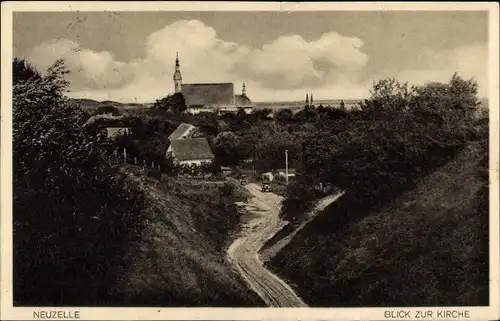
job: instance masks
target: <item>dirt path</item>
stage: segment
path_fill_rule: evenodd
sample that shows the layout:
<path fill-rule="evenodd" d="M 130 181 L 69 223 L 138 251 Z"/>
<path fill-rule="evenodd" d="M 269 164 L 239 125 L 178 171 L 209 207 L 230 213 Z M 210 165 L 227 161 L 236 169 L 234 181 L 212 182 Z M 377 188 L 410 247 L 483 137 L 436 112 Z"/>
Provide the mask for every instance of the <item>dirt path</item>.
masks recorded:
<path fill-rule="evenodd" d="M 228 257 L 248 284 L 264 301 L 269 307 L 308 307 L 287 284 L 282 280 L 265 268 L 259 257 L 258 253 L 261 248 L 276 232 L 282 228 L 282 223 L 279 217 L 279 213 L 282 199 L 283 198 L 273 193 L 262 193 L 259 186 L 255 184 L 249 184 L 245 186 L 253 196 L 247 204 L 247 210 L 253 214 L 253 218 L 244 225 L 242 236 L 235 240 L 227 251 Z"/>

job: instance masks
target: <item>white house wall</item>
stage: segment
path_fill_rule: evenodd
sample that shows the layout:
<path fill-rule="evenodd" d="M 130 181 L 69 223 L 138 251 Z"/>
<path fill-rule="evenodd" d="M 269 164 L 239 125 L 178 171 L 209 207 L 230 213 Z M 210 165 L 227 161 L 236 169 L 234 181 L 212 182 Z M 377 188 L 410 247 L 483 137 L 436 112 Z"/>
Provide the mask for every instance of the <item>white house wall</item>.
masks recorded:
<path fill-rule="evenodd" d="M 209 163 L 213 160 L 211 159 L 205 159 L 203 160 L 191 160 L 179 161 L 178 164 L 181 165 L 194 165 L 199 166 L 203 164 Z"/>

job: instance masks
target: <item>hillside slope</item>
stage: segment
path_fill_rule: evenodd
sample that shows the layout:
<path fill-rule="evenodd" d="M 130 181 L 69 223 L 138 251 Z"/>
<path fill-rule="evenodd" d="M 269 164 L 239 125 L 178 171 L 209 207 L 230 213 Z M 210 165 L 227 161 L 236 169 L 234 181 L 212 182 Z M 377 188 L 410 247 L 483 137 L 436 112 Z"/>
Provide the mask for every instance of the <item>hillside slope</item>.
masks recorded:
<path fill-rule="evenodd" d="M 487 145 L 474 142 L 464 149 L 453 160 L 418 182 L 415 187 L 405 192 L 401 196 L 378 209 L 363 209 L 356 197 L 348 194 L 328 208 L 297 235 L 270 263 L 271 269 L 298 286 L 297 290 L 310 306 L 399 306 L 488 305 L 488 190 L 484 170 L 487 163 Z"/>
<path fill-rule="evenodd" d="M 133 174 L 128 174 L 135 180 L 140 182 L 141 188 L 146 192 L 150 206 L 150 216 L 141 241 L 131 247 L 116 286 L 114 295 L 125 305 L 163 306 L 263 306 L 262 302 L 253 292 L 249 291 L 237 273 L 233 271 L 225 258 L 225 250 L 230 242 L 230 235 L 238 223 L 239 218 L 233 204 L 234 200 L 245 196 L 229 185 L 212 183 L 206 184 L 169 179 L 163 182 Z"/>

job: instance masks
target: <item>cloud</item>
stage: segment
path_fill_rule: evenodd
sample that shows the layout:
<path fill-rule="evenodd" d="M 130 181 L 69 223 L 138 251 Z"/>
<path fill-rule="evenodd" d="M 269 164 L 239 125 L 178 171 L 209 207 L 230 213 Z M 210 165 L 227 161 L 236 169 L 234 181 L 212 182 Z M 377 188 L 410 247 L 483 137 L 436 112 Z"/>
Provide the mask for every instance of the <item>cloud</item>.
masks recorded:
<path fill-rule="evenodd" d="M 111 53 L 106 51 L 98 52 L 83 48 L 76 42 L 64 39 L 51 40 L 32 48 L 29 53 L 28 59 L 44 70 L 56 59 L 65 59 L 70 70 L 73 95 L 78 94 L 109 99 L 150 101 L 170 93 L 173 89 L 172 75 L 174 68 L 175 52 L 179 52 L 184 82 L 234 82 L 236 86 L 244 80 L 256 95 L 263 93 L 265 97 L 277 92 L 300 90 L 301 94 L 308 88 L 313 88 L 344 73 L 361 69 L 369 57 L 360 50 L 362 44 L 361 40 L 342 36 L 335 32 L 325 33 L 318 39 L 309 42 L 297 35 L 282 36 L 260 48 L 254 48 L 220 39 L 214 29 L 196 20 L 180 20 L 154 32 L 146 39 L 145 56 L 129 62 L 116 61 Z M 258 97 L 257 100 L 266 99 Z"/>
<path fill-rule="evenodd" d="M 448 82 L 456 71 L 460 77 L 467 79 L 473 78 L 479 85 L 478 92 L 479 96 L 483 97 L 487 97 L 488 93 L 488 72 L 487 68 L 488 62 L 488 49 L 486 44 L 473 44 L 459 47 L 449 50 L 437 51 L 425 49 L 419 59 L 420 69 L 412 68 L 401 71 L 395 75 L 399 80 L 407 81 L 411 84 L 420 85 L 429 82 Z"/>
<path fill-rule="evenodd" d="M 119 87 L 126 82 L 128 76 L 132 76 L 129 71 L 129 67 L 124 62 L 115 61 L 112 54 L 106 51 L 97 52 L 87 49 L 83 49 L 77 42 L 65 39 L 49 40 L 41 44 L 30 49 L 27 55 L 27 59 L 32 62 L 35 66 L 41 70 L 45 70 L 55 61 L 59 59 L 64 59 L 70 73 L 68 77 L 72 84 L 72 89 L 98 89 Z"/>
<path fill-rule="evenodd" d="M 360 50 L 362 43 L 360 39 L 344 37 L 334 32 L 322 34 L 322 38 L 309 42 L 297 35 L 280 37 L 270 44 L 264 45 L 262 49 L 253 50 L 246 59 L 240 62 L 236 67 L 241 76 L 245 76 L 260 80 L 260 84 L 276 89 L 297 89 L 306 87 L 318 87 L 327 80 L 338 79 L 343 74 L 361 69 L 367 62 L 368 56 Z"/>
<path fill-rule="evenodd" d="M 180 20 L 150 34 L 145 41 L 144 56 L 127 62 L 117 61 L 110 52 L 83 48 L 76 42 L 64 39 L 58 39 L 43 43 L 31 49 L 27 58 L 41 68 L 45 70 L 54 60 L 64 58 L 72 72 L 70 76 L 72 96 L 108 100 L 149 102 L 173 92 L 173 74 L 175 59 L 175 51 L 179 53 L 184 83 L 203 82 L 234 82 L 236 90 L 245 82 L 249 96 L 255 101 L 276 100 L 303 100 L 306 91 L 313 91 L 317 99 L 342 98 L 359 98 L 367 96 L 373 79 L 361 79 L 361 72 L 370 59 L 362 49 L 363 43 L 361 39 L 341 35 L 335 32 L 326 32 L 318 38 L 309 41 L 298 35 L 283 35 L 257 49 L 245 45 L 220 39 L 213 28 L 197 20 Z M 377 76 L 396 76 L 420 85 L 427 81 L 446 81 L 455 70 L 466 76 L 477 76 L 480 85 L 484 85 L 486 60 L 484 56 L 485 48 L 478 45 L 440 52 L 425 50 L 416 57 L 413 65 L 402 71 L 388 71 Z"/>

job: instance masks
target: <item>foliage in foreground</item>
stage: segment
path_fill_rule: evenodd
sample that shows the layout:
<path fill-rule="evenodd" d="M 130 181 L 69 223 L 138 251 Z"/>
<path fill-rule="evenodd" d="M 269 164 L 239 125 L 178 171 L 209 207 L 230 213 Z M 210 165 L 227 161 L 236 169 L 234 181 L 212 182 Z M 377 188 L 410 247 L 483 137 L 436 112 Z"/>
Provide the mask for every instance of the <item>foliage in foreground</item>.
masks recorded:
<path fill-rule="evenodd" d="M 489 251 L 488 216 L 487 142 L 471 142 L 452 160 L 433 173 L 418 181 L 414 188 L 410 188 L 393 200 L 372 206 L 366 206 L 359 194 L 346 194 L 305 227 L 271 262 L 272 268 L 285 278 L 296 284 L 298 293 L 313 306 L 319 307 L 346 306 L 464 306 L 487 305 L 489 292 L 488 255 Z"/>
<path fill-rule="evenodd" d="M 163 176 L 161 181 L 137 176 L 148 199 L 148 225 L 142 236 L 127 253 L 126 260 L 129 264 L 115 290 L 123 296 L 123 305 L 174 306 L 217 306 L 234 307 L 262 305 L 261 301 L 243 282 L 227 260 L 225 251 L 231 240 L 230 235 L 236 232 L 240 216 L 234 205 L 234 199 L 242 200 L 246 197 L 241 187 L 230 184 L 209 184 Z"/>
<path fill-rule="evenodd" d="M 117 166 L 108 153 L 109 147 L 104 134 L 83 127 L 86 117 L 81 110 L 68 102 L 63 93 L 68 84 L 63 78 L 67 72 L 62 62 L 58 60 L 43 76 L 22 60 L 15 60 L 14 65 L 13 106 L 13 161 L 14 281 L 14 303 L 22 305 L 57 305 L 80 304 L 91 305 L 105 302 L 113 275 L 123 262 L 120 258 L 128 242 L 138 236 L 142 227 L 143 196 L 129 181 L 119 175 Z"/>
<path fill-rule="evenodd" d="M 25 306 L 108 306 L 112 305 L 229 306 L 256 305 L 260 300 L 249 291 L 224 259 L 229 234 L 234 230 L 239 218 L 233 199 L 243 197 L 232 185 L 197 186 L 167 183 L 166 187 L 142 175 L 132 176 L 115 152 L 117 148 L 126 147 L 132 153 L 131 143 L 138 147 L 155 131 L 158 142 L 169 129 L 169 124 L 157 122 L 153 119 L 133 123 L 135 136 L 112 141 L 96 126 L 84 126 L 89 115 L 67 100 L 63 94 L 68 84 L 64 79 L 66 72 L 63 62 L 57 61 L 43 76 L 25 61 L 15 59 L 14 65 L 13 115 L 14 197 L 14 304 Z M 138 148 L 137 155 L 149 161 L 155 161 L 159 154 L 164 157 L 164 145 L 151 143 L 145 148 Z M 163 127 L 164 132 L 158 133 L 156 126 Z"/>
<path fill-rule="evenodd" d="M 300 218 L 303 212 L 294 209 L 302 198 L 309 204 L 314 184 L 325 181 L 347 192 L 304 228 L 271 262 L 272 267 L 298 287 L 298 292 L 314 306 L 423 306 L 486 305 L 488 301 L 488 120 L 474 118 L 478 107 L 476 83 L 462 79 L 455 75 L 448 84 L 430 84 L 425 86 L 410 88 L 393 80 L 385 80 L 375 84 L 372 97 L 363 103 L 361 111 L 352 113 L 348 124 L 341 119 L 324 125 L 306 144 L 304 150 L 304 179 L 291 186 L 283 211 L 284 217 L 290 220 Z"/>

